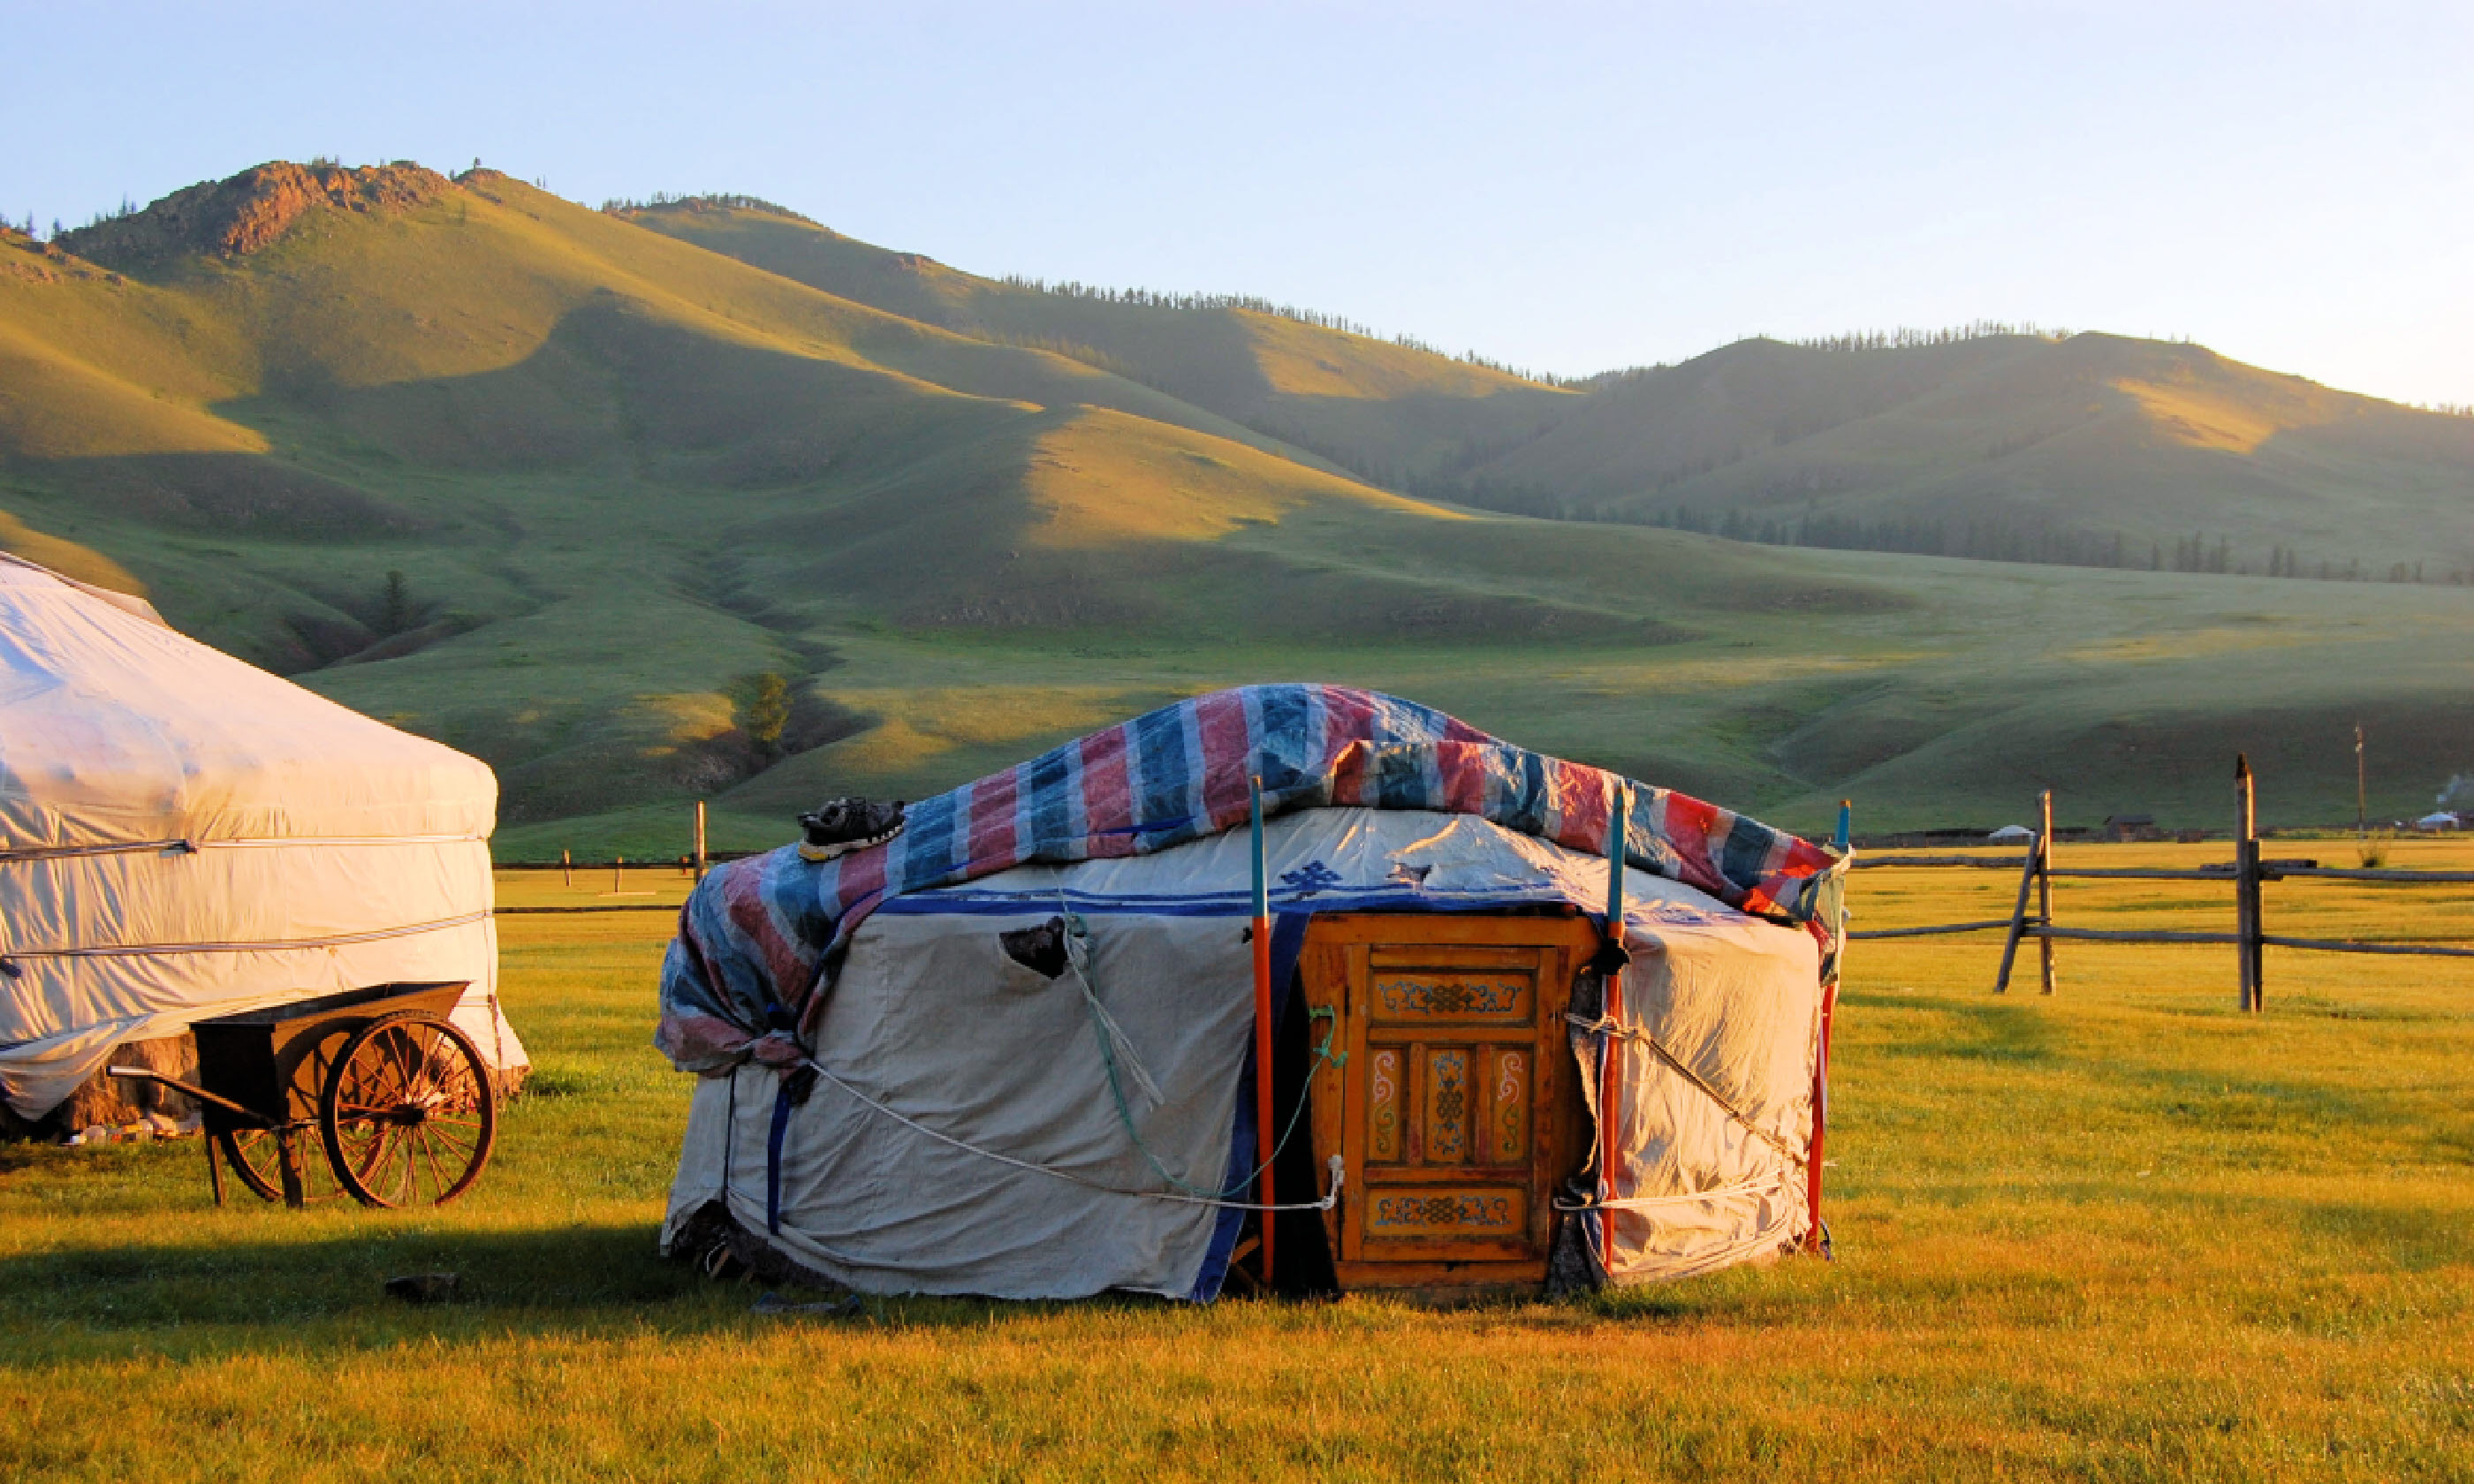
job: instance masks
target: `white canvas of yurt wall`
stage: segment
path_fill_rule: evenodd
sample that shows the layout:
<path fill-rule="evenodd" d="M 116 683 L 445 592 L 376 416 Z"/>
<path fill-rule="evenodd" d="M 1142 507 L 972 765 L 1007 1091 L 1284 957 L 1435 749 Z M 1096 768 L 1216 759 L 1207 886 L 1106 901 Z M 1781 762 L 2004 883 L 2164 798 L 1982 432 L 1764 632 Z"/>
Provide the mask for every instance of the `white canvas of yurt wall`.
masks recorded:
<path fill-rule="evenodd" d="M 176 1048 L 195 1018 L 389 982 L 470 981 L 454 1017 L 503 1076 L 524 1066 L 524 1050 L 498 1010 L 489 837 L 495 826 L 497 780 L 488 766 L 440 744 L 401 732 L 170 630 L 142 600 L 89 587 L 18 560 L 0 558 L 0 1092 L 18 1126 L 76 1122 L 73 1095 L 95 1099 L 110 1085 L 99 1075 L 116 1047 Z"/>

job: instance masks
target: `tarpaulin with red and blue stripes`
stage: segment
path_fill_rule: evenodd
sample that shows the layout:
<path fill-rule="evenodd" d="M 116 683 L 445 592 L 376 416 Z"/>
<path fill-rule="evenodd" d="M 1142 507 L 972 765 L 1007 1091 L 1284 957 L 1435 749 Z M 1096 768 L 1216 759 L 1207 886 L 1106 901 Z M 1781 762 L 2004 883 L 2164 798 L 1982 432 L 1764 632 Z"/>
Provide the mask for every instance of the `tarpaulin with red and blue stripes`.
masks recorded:
<path fill-rule="evenodd" d="M 1604 850 L 1620 776 L 1507 744 L 1435 708 L 1368 690 L 1315 684 L 1267 684 L 1217 691 L 1151 711 L 909 808 L 904 831 L 890 843 L 814 863 L 790 847 L 718 867 L 691 894 L 664 967 L 656 1044 L 681 1070 L 715 1071 L 747 1059 L 786 1065 L 802 1057 L 802 1034 L 821 1009 L 833 966 L 861 923 L 889 897 L 967 882 L 1023 864 L 1148 855 L 1247 824 L 1249 778 L 1261 778 L 1267 814 L 1335 805 L 1463 813 L 1578 850 Z M 1623 833 L 1628 864 L 1682 882 L 1748 913 L 1807 927 L 1831 948 L 1835 941 L 1820 890 L 1838 859 L 1817 845 L 1675 791 L 1632 783 Z"/>

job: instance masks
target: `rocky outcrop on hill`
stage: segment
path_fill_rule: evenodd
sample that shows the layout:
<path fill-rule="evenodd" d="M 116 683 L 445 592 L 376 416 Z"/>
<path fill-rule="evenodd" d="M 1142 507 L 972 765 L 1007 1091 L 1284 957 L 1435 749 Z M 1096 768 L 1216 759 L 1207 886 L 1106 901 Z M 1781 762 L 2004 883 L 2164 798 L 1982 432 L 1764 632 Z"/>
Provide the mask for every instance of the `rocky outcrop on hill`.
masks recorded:
<path fill-rule="evenodd" d="M 232 258 L 255 252 L 279 240 L 303 217 L 321 208 L 369 214 L 399 212 L 434 201 L 454 187 L 445 177 L 410 162 L 350 168 L 320 160 L 307 166 L 275 160 L 219 181 L 203 183 L 172 194 L 139 211 L 62 234 L 61 241 L 78 255 L 123 271 L 194 254 Z"/>

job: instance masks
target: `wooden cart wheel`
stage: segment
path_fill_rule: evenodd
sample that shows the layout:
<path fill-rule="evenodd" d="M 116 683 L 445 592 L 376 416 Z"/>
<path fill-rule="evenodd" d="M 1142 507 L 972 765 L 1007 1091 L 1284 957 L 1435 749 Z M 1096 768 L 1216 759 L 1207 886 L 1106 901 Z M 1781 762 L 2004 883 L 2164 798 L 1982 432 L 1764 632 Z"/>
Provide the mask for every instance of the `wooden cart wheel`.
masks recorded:
<path fill-rule="evenodd" d="M 449 1021 L 424 1012 L 407 1011 L 382 1017 L 364 1025 L 345 1043 L 328 1072 L 320 1102 L 320 1126 L 333 1173 L 346 1190 L 365 1205 L 386 1207 L 443 1204 L 461 1195 L 477 1180 L 493 1150 L 497 1111 L 487 1069 L 473 1041 Z"/>
<path fill-rule="evenodd" d="M 319 1158 L 318 1140 L 309 1122 L 315 1117 L 332 1063 L 352 1029 L 348 1021 L 303 1033 L 316 1037 L 297 1064 L 286 1102 L 299 1122 L 294 1135 L 305 1202 L 336 1199 L 346 1193 L 327 1161 Z M 282 1201 L 279 1137 L 271 1129 L 241 1129 L 214 1136 L 225 1161 L 247 1188 L 270 1203 Z"/>
<path fill-rule="evenodd" d="M 226 1162 L 245 1187 L 270 1203 L 283 1200 L 279 1136 L 272 1130 L 246 1129 L 214 1136 Z M 300 1166 L 304 1204 L 342 1197 L 344 1189 L 334 1178 L 311 1124 L 297 1124 L 293 1135 Z"/>

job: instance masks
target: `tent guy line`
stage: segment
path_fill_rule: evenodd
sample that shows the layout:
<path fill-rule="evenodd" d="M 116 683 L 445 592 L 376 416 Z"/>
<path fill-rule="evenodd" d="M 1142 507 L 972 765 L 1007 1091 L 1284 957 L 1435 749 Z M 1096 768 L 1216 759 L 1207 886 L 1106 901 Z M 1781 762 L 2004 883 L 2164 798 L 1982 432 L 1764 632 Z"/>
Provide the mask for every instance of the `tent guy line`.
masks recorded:
<path fill-rule="evenodd" d="M 1737 1196 L 1770 1191 L 1774 1188 L 1795 1189 L 1802 1162 L 1799 1159 L 1798 1168 L 1778 1170 L 1733 1185 L 1667 1195 L 1626 1197 L 1571 1203 L 1557 1199 L 1554 1209 L 1565 1211 L 1579 1211 L 1594 1209 L 1646 1209 L 1677 1205 L 1715 1202 Z"/>
<path fill-rule="evenodd" d="M 1236 1210 L 1332 1210 L 1338 1203 L 1345 1180 L 1342 1158 L 1335 1154 L 1328 1159 L 1329 1189 L 1321 1200 L 1307 1203 L 1266 1205 L 1167 1190 L 1136 1190 L 1102 1184 L 1052 1165 L 1027 1161 L 979 1146 L 930 1127 L 871 1097 L 810 1058 L 797 1065 L 812 1070 L 869 1109 L 921 1134 L 958 1150 L 1015 1168 L 1053 1177 L 1101 1193 Z"/>
<path fill-rule="evenodd" d="M 1684 1064 L 1650 1035 L 1607 1017 L 1591 1017 L 1567 1013 L 1564 1018 L 1570 1024 L 1588 1034 L 1616 1037 L 1640 1044 L 1750 1133 L 1771 1145 L 1800 1169 L 1806 1162 L 1805 1155 L 1762 1128 L 1709 1085 L 1702 1076 Z M 1565 1206 L 1559 1202 L 1559 1209 L 1581 1209 L 1599 1203 Z"/>
<path fill-rule="evenodd" d="M 10 958 L 134 955 L 187 953 L 283 951 L 369 943 L 467 925 L 489 919 L 495 914 L 485 909 L 424 922 L 310 939 L 158 945 L 84 945 L 44 948 L 8 947 L 0 957 Z"/>
<path fill-rule="evenodd" d="M 179 838 L 113 844 L 0 849 L 0 863 L 140 853 L 190 854 L 212 849 L 260 849 L 308 846 L 328 847 L 381 847 L 485 843 L 487 836 L 465 834 L 388 837 L 318 837 L 209 839 Z"/>

